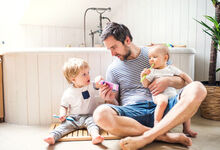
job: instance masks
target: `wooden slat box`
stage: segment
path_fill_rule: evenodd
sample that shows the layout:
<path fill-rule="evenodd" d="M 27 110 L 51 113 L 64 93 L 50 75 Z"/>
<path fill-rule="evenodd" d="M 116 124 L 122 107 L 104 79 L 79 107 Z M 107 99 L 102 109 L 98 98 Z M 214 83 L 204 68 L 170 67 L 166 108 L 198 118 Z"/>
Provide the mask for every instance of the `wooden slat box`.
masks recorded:
<path fill-rule="evenodd" d="M 81 141 L 90 140 L 92 139 L 87 130 L 85 129 L 80 129 L 82 130 L 77 130 L 66 135 L 57 141 Z M 111 140 L 120 139 L 120 137 L 115 136 L 103 130 L 100 131 L 101 136 L 103 136 L 105 140 Z M 54 123 L 53 125 L 52 123 L 50 130 L 52 130 L 58 126 L 59 126 L 59 123 Z"/>

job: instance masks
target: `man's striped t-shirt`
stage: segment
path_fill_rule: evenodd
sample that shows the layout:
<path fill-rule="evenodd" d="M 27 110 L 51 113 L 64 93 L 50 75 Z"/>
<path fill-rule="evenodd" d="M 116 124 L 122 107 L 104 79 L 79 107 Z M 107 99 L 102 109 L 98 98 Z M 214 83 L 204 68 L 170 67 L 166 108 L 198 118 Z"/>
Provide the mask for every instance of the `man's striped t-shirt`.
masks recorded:
<path fill-rule="evenodd" d="M 118 84 L 120 89 L 119 92 L 121 105 L 125 105 L 134 104 L 138 102 L 142 102 L 148 100 L 152 100 L 152 97 L 150 91 L 146 88 L 143 87 L 141 82 L 140 81 L 140 75 L 144 68 L 148 68 L 150 67 L 148 59 L 148 48 L 146 47 L 142 47 L 139 55 L 136 59 L 130 60 L 122 61 L 116 57 L 113 61 L 109 66 L 106 73 L 106 77 L 107 81 L 108 81 Z"/>

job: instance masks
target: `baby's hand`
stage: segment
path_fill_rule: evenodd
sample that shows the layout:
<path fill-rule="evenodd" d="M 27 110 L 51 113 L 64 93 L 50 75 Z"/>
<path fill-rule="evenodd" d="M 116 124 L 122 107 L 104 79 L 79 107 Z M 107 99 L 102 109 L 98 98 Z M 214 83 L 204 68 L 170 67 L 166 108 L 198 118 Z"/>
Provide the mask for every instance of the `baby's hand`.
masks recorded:
<path fill-rule="evenodd" d="M 62 116 L 60 116 L 59 120 L 62 122 L 66 120 L 66 115 Z"/>
<path fill-rule="evenodd" d="M 152 72 L 151 71 L 150 69 L 144 69 L 141 73 L 141 78 L 144 76 L 148 75 Z"/>
<path fill-rule="evenodd" d="M 97 76 L 95 79 L 95 86 L 96 88 L 100 88 L 101 86 L 100 81 L 103 80 L 104 80 L 104 78 L 100 76 Z"/>
<path fill-rule="evenodd" d="M 145 69 L 144 72 L 145 75 L 149 75 L 151 73 L 151 69 Z"/>

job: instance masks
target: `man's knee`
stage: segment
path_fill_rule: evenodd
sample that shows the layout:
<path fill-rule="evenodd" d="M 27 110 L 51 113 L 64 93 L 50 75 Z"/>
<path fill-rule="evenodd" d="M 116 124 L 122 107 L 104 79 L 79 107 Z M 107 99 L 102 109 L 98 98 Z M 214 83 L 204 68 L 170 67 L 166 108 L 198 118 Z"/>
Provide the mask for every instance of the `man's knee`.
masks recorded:
<path fill-rule="evenodd" d="M 202 102 L 205 98 L 207 94 L 207 91 L 205 87 L 202 83 L 198 81 L 195 81 L 193 82 L 189 85 L 187 90 L 185 94 L 187 95 L 190 94 L 189 96 L 190 96 L 192 100 L 198 101 Z M 188 91 L 192 91 L 194 93 L 188 93 Z"/>
<path fill-rule="evenodd" d="M 112 118 L 111 116 L 113 115 L 112 108 L 106 105 L 100 105 L 100 106 L 96 108 L 93 114 L 93 118 L 96 124 L 101 127 L 106 126 L 108 126 L 110 123 L 111 125 L 110 120 Z"/>
<path fill-rule="evenodd" d="M 201 82 L 197 81 L 193 82 L 193 85 L 194 83 L 196 93 L 196 97 L 198 97 L 203 101 L 205 98 L 207 94 L 207 91 L 205 87 Z"/>

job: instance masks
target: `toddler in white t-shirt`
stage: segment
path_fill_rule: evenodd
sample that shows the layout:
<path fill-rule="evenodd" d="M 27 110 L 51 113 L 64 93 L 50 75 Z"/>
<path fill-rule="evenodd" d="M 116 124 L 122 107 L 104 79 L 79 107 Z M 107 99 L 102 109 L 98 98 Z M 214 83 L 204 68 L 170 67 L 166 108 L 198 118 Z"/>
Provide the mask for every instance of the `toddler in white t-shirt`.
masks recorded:
<path fill-rule="evenodd" d="M 192 82 L 192 79 L 185 73 L 179 69 L 172 65 L 167 65 L 167 63 L 169 59 L 169 51 L 167 46 L 163 45 L 156 45 L 149 49 L 148 55 L 149 59 L 149 63 L 152 67 L 148 69 L 144 69 L 141 74 L 141 79 L 145 79 L 142 82 L 143 86 L 147 88 L 153 80 L 161 77 L 178 76 L 180 77 L 188 84 Z M 168 99 L 173 97 L 177 95 L 177 92 L 175 88 L 171 87 L 167 87 L 164 91 L 165 92 L 160 93 L 157 95 L 153 96 L 153 100 L 155 104 L 157 104 L 154 115 L 154 126 L 157 125 L 162 118 L 163 116 L 168 103 Z M 189 120 L 183 123 L 183 132 L 188 135 L 192 137 L 194 137 L 198 134 L 190 129 L 190 120 Z"/>
<path fill-rule="evenodd" d="M 50 132 L 49 136 L 43 140 L 49 144 L 53 144 L 65 135 L 73 131 L 78 129 L 87 128 L 88 131 L 92 138 L 92 143 L 97 144 L 101 143 L 104 139 L 99 133 L 99 127 L 93 122 L 92 114 L 96 106 L 98 106 L 98 103 L 94 95 L 89 92 L 89 89 L 94 89 L 89 87 L 93 85 L 90 83 L 89 66 L 87 62 L 82 59 L 78 58 L 71 58 L 64 64 L 63 71 L 64 75 L 67 80 L 72 86 L 68 88 L 64 91 L 61 101 L 60 113 L 59 118 L 62 123 L 51 132 Z M 68 119 L 66 119 L 67 117 L 68 115 Z"/>

